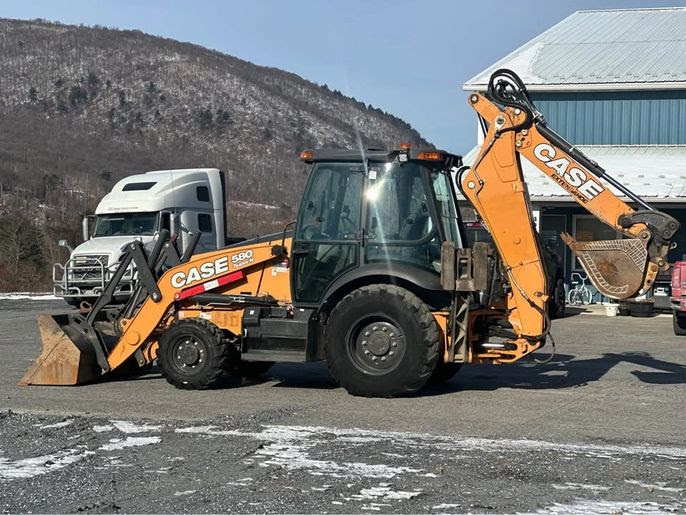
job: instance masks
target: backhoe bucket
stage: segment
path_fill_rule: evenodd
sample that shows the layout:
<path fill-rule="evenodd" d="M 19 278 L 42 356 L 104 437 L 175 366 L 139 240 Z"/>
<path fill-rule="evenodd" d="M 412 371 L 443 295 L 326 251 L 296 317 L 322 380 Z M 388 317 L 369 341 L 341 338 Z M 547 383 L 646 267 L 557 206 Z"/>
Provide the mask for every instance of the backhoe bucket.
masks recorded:
<path fill-rule="evenodd" d="M 569 247 L 573 250 L 592 283 L 603 295 L 615 299 L 623 299 L 634 297 L 643 287 L 648 261 L 648 255 L 646 247 L 639 239 L 625 239 L 579 242 L 567 233 L 562 233 L 562 238 Z"/>
<path fill-rule="evenodd" d="M 100 377 L 101 371 L 97 363 L 93 348 L 87 340 L 79 335 L 70 325 L 69 315 L 59 315 L 53 316 L 42 314 L 37 317 L 43 349 L 40 355 L 29 368 L 18 385 L 76 385 L 92 381 Z"/>

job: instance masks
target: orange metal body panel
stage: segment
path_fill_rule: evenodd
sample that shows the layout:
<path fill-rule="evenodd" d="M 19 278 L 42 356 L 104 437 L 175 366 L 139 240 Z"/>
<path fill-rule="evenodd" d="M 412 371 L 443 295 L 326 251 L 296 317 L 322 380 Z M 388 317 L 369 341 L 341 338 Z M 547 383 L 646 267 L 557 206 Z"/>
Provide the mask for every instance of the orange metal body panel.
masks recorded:
<path fill-rule="evenodd" d="M 547 298 L 546 279 L 528 201 L 528 193 L 515 151 L 515 132 L 507 132 L 496 139 L 495 129 L 513 123 L 509 113 L 505 113 L 482 97 L 474 108 L 491 123 L 489 132 L 475 163 L 479 164 L 466 172 L 461 179 L 462 190 L 482 218 L 484 224 L 489 231 L 505 266 L 512 288 L 507 300 L 508 318 L 519 338 L 515 342 L 516 351 L 493 350 L 492 357 L 500 362 L 514 361 L 541 346 L 540 336 L 544 331 L 544 311 Z M 499 126 L 494 120 L 502 116 L 503 123 Z"/>
<path fill-rule="evenodd" d="M 230 247 L 194 256 L 192 260 L 166 271 L 158 282 L 162 299 L 155 303 L 149 296 L 132 319 L 120 321 L 123 331 L 117 343 L 108 356 L 109 365 L 113 370 L 125 361 L 139 348 L 144 347 L 146 358 L 155 356 L 151 348 L 157 344 L 156 330 L 164 328 L 174 314 L 171 309 L 179 294 L 188 288 L 210 283 L 230 274 L 240 271 L 244 272 L 244 277 L 238 281 L 212 289 L 212 293 L 230 294 L 269 295 L 284 303 L 291 303 L 289 268 L 283 265 L 284 256 L 274 256 L 272 248 L 282 243 L 281 236 L 273 240 Z M 237 335 L 240 331 L 240 315 L 243 309 L 233 310 L 207 308 L 208 316 L 213 317 L 219 327 L 226 329 Z M 180 300 L 181 311 L 185 308 L 191 310 L 185 315 L 193 315 L 192 300 Z M 291 238 L 286 238 L 283 243 L 286 250 L 290 252 Z"/>
<path fill-rule="evenodd" d="M 448 329 L 448 322 L 450 314 L 449 311 L 435 311 L 433 315 L 439 327 L 439 342 L 443 349 L 443 358 L 444 362 L 450 362 L 449 355 L 450 337 Z"/>

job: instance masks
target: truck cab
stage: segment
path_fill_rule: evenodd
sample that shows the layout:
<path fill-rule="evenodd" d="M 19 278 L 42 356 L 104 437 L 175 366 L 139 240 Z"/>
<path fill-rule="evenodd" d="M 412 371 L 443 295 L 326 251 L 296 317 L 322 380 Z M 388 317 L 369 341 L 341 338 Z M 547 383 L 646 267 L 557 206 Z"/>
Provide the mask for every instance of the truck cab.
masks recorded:
<path fill-rule="evenodd" d="M 223 172 L 217 169 L 199 168 L 155 171 L 129 176 L 116 183 L 111 192 L 104 196 L 96 208 L 95 214 L 83 219 L 83 242 L 72 249 L 67 242 L 61 240 L 60 245 L 69 249 L 70 256 L 66 263 L 56 263 L 53 267 L 54 293 L 73 305 L 78 305 L 83 301 L 91 301 L 99 296 L 118 265 L 124 246 L 133 240 L 141 241 L 146 247 L 151 247 L 160 230 L 165 229 L 173 236 L 181 252 L 188 246 L 190 233 L 201 232 L 195 252 L 205 252 L 223 247 L 226 242 L 225 181 Z M 115 295 L 116 301 L 123 301 L 131 294 L 134 272 L 132 268 L 126 274 Z"/>

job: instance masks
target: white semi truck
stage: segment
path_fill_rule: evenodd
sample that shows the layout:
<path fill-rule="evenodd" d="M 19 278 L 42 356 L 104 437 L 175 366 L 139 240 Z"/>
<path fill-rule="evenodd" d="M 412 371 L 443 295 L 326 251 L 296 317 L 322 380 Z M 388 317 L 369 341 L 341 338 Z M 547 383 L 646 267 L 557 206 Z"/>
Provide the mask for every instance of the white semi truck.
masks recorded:
<path fill-rule="evenodd" d="M 64 239 L 59 244 L 68 249 L 71 255 L 66 263 L 56 263 L 53 267 L 54 293 L 73 305 L 91 301 L 98 297 L 118 265 L 123 247 L 133 240 L 140 240 L 150 249 L 160 229 L 167 229 L 176 240 L 177 246 L 182 253 L 190 242 L 189 233 L 201 233 L 195 252 L 203 252 L 223 247 L 227 244 L 226 211 L 226 185 L 223 171 L 211 168 L 154 171 L 130 176 L 118 182 L 113 188 L 99 203 L 94 214 L 84 218 L 82 227 L 84 241 L 73 249 Z M 129 270 L 116 293 L 115 299 L 122 302 L 131 294 L 134 270 Z"/>

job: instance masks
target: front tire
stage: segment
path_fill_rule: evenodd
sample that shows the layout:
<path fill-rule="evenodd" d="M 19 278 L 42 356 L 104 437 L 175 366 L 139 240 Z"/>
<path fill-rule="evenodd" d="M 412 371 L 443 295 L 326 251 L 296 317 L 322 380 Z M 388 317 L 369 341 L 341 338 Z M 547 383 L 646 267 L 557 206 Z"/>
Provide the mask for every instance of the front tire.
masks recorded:
<path fill-rule="evenodd" d="M 438 326 L 430 310 L 417 296 L 400 287 L 382 284 L 362 287 L 345 296 L 332 311 L 325 329 L 325 348 L 327 361 L 332 377 L 351 394 L 369 397 L 389 397 L 413 393 L 423 387 L 437 366 L 439 339 Z"/>
<path fill-rule="evenodd" d="M 206 320 L 197 318 L 178 321 L 166 330 L 160 339 L 157 354 L 158 365 L 162 374 L 169 383 L 180 389 L 207 389 L 218 385 L 223 380 L 229 359 L 229 351 L 227 343 L 221 331 L 217 326 Z"/>

